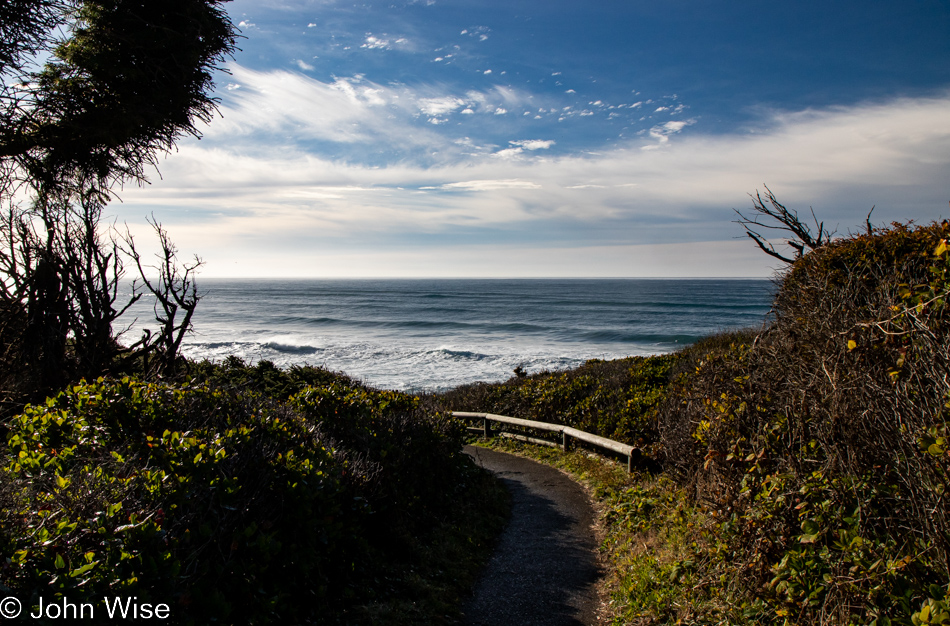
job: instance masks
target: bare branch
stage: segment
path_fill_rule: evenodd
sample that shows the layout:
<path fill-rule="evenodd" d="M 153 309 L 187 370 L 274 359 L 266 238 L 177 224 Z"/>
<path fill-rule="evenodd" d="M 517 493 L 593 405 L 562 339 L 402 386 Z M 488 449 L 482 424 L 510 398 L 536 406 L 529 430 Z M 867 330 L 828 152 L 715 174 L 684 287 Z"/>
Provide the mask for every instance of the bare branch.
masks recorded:
<path fill-rule="evenodd" d="M 817 234 L 813 234 L 811 227 L 801 221 L 796 211 L 790 210 L 779 202 L 767 185 L 765 198 L 757 191 L 755 195 L 749 194 L 753 201 L 753 215 L 749 217 L 735 209 L 735 213 L 740 217 L 735 222 L 743 226 L 748 236 L 768 255 L 789 264 L 793 263 L 809 250 L 814 250 L 828 243 L 835 232 L 825 231 L 823 222 L 819 222 L 812 208 L 811 213 L 817 229 Z M 795 251 L 794 256 L 787 256 L 779 252 L 762 232 L 764 230 L 773 230 L 785 232 L 792 236 L 783 242 Z"/>
<path fill-rule="evenodd" d="M 147 220 L 158 236 L 160 252 L 156 253 L 157 264 L 147 266 L 135 246 L 134 239 L 127 227 L 123 240 L 125 245 L 122 249 L 134 262 L 138 270 L 140 283 L 154 298 L 153 310 L 160 330 L 153 338 L 149 330 L 140 342 L 141 346 L 139 353 L 145 358 L 154 351 L 157 355 L 157 373 L 161 375 L 172 375 L 177 369 L 181 345 L 185 337 L 192 329 L 192 317 L 201 298 L 194 278 L 203 261 L 196 256 L 194 263 L 179 263 L 177 248 L 159 222 L 152 216 Z M 157 277 L 149 279 L 149 269 L 157 273 Z M 179 322 L 178 315 L 181 311 L 184 315 Z"/>

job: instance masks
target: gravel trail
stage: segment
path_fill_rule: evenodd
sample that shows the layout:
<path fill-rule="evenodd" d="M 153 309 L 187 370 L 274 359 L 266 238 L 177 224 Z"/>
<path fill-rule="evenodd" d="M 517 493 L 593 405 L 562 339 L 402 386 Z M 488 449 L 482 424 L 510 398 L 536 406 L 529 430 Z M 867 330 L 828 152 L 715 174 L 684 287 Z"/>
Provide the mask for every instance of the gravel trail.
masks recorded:
<path fill-rule="evenodd" d="M 599 605 L 597 583 L 602 574 L 596 554 L 597 542 L 593 529 L 595 514 L 587 495 L 581 487 L 557 469 L 518 456 L 466 445 L 465 451 L 480 465 L 496 474 L 512 494 L 512 517 L 470 600 L 464 608 L 464 623 L 471 626 L 534 625 L 557 626 L 588 626 L 599 623 L 597 619 Z"/>

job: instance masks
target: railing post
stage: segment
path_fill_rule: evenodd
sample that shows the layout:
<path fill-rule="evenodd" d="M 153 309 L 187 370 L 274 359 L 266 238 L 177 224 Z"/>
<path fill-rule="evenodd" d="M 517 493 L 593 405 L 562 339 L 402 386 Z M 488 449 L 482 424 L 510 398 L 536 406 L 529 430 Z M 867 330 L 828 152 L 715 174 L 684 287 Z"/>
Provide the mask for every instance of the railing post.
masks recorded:
<path fill-rule="evenodd" d="M 628 459 L 627 468 L 628 474 L 633 472 L 633 452 L 631 451 L 628 455 Z"/>
<path fill-rule="evenodd" d="M 562 433 L 562 441 L 561 446 L 563 451 L 567 452 L 568 440 L 568 436 L 566 432 L 562 430 L 561 435 Z"/>
<path fill-rule="evenodd" d="M 490 422 L 486 417 L 483 421 L 483 435 L 485 439 L 490 439 L 492 435 L 491 429 Z"/>

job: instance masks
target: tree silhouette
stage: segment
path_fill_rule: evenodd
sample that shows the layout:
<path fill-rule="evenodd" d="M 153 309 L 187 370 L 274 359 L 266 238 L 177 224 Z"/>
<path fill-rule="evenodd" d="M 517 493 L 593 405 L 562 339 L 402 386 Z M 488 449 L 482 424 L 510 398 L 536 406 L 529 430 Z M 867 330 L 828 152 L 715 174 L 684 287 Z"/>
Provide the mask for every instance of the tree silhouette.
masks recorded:
<path fill-rule="evenodd" d="M 10 398 L 51 391 L 70 379 L 106 372 L 122 349 L 117 343 L 112 324 L 140 295 L 120 303 L 120 285 L 125 274 L 124 257 L 117 235 L 103 224 L 103 211 L 117 187 L 127 182 L 145 183 L 146 169 L 185 135 L 199 136 L 197 123 L 210 121 L 216 109 L 212 74 L 235 49 L 236 32 L 219 0 L 5 0 L 0 7 L 0 309 L 0 369 L 17 375 L 0 375 L 0 386 Z M 154 222 L 165 251 L 169 250 L 167 234 Z M 163 294 L 180 288 L 174 285 L 156 287 Z M 140 350 L 153 350 L 148 341 L 137 344 Z"/>

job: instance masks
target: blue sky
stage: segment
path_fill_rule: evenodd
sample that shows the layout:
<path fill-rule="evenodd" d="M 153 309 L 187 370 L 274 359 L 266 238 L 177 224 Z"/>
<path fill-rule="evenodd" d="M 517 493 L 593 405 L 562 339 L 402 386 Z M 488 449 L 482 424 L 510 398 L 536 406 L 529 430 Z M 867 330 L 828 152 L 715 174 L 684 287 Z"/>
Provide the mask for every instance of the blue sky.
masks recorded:
<path fill-rule="evenodd" d="M 773 3 L 705 0 L 626 1 L 442 0 L 359 2 L 328 0 L 233 0 L 227 8 L 245 38 L 217 84 L 221 115 L 165 158 L 149 186 L 122 190 L 115 214 L 138 231 L 153 211 L 183 251 L 204 257 L 208 276 L 769 276 L 774 264 L 743 237 L 732 210 L 750 207 L 749 194 L 768 185 L 789 207 L 815 214 L 844 233 L 858 227 L 874 204 L 873 222 L 928 221 L 950 215 L 950 0 Z"/>

